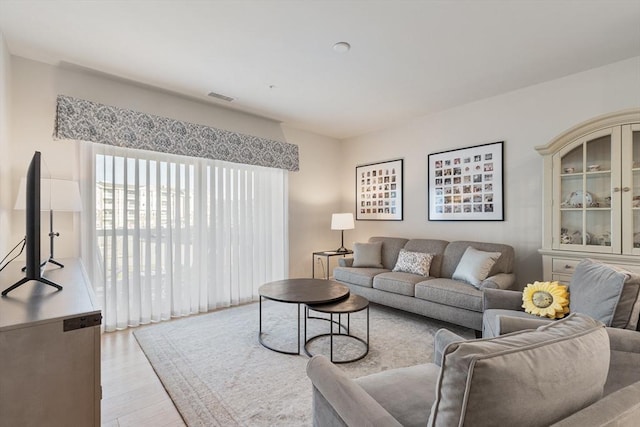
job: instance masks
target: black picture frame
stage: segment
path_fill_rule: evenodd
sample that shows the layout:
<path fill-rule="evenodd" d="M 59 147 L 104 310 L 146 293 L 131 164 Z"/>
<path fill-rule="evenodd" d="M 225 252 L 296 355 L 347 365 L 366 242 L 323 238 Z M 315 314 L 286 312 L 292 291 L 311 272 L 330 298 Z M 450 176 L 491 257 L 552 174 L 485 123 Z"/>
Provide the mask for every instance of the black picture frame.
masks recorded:
<path fill-rule="evenodd" d="M 428 154 L 428 221 L 504 221 L 504 141 L 491 143 Z"/>
<path fill-rule="evenodd" d="M 403 159 L 385 161 L 356 166 L 356 220 L 376 220 L 403 221 Z"/>

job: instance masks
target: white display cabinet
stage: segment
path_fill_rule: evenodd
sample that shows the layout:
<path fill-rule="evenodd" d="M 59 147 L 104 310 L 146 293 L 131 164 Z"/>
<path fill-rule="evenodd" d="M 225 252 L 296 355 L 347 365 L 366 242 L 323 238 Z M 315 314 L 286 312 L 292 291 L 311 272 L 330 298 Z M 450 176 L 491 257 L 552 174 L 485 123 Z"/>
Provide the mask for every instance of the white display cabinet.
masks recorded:
<path fill-rule="evenodd" d="M 544 158 L 543 221 L 543 246 L 540 251 L 543 257 L 543 279 L 569 282 L 575 266 L 582 259 L 587 257 L 622 266 L 640 272 L 640 110 L 634 109 L 610 114 L 596 118 L 573 128 L 559 136 L 546 145 L 535 148 Z"/>

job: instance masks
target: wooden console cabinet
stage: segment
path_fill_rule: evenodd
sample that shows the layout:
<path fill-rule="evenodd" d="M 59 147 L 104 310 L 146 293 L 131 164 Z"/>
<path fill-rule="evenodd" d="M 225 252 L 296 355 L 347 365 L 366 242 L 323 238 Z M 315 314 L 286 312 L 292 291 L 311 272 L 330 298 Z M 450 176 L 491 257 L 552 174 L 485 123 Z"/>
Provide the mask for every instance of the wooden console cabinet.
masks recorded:
<path fill-rule="evenodd" d="M 10 292 L 7 296 L 0 297 L 0 426 L 100 426 L 101 387 L 100 378 L 100 330 L 101 312 L 96 307 L 91 289 L 78 260 L 64 259 L 65 268 L 55 267 L 45 272 L 43 276 L 64 287 L 62 291 L 38 282 L 31 281 Z M 0 290 L 4 290 L 22 277 L 18 263 L 10 266 L 0 274 Z"/>

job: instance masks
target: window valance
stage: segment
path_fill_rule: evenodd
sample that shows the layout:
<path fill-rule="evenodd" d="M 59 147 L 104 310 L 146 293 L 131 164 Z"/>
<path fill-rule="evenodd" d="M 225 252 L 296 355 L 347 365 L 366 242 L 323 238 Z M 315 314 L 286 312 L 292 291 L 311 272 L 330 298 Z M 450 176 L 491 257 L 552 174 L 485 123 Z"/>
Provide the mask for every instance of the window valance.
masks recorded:
<path fill-rule="evenodd" d="M 299 157 L 297 145 L 238 133 L 106 105 L 62 95 L 58 95 L 57 101 L 56 119 L 54 137 L 58 139 L 70 139 L 94 142 L 109 145 L 196 157 L 206 158 L 253 165 L 277 168 L 293 171 L 299 171 Z"/>

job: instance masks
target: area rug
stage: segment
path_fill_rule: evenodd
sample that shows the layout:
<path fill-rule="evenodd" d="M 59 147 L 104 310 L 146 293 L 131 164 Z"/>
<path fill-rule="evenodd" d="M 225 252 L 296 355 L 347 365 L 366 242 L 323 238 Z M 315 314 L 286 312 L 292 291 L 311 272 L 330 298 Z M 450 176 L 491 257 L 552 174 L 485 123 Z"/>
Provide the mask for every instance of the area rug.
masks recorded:
<path fill-rule="evenodd" d="M 140 328 L 134 334 L 168 393 L 188 426 L 311 426 L 312 385 L 306 375 L 306 365 L 309 359 L 306 355 L 285 355 L 268 350 L 258 343 L 259 308 L 257 302 L 241 306 Z M 472 330 L 372 304 L 370 310 L 370 350 L 366 357 L 356 362 L 337 365 L 353 378 L 389 369 L 430 362 L 433 354 L 433 337 L 438 328 L 446 328 L 466 338 L 475 337 Z M 263 329 L 265 342 L 277 348 L 290 351 L 297 349 L 297 305 L 263 301 Z M 354 340 L 338 338 L 334 341 L 334 358 L 350 358 L 364 350 L 364 345 Z M 366 339 L 366 310 L 351 315 L 349 332 Z M 329 321 L 308 320 L 308 337 L 329 331 Z M 322 338 L 314 341 L 309 347 L 310 353 L 329 353 L 329 338 Z"/>

